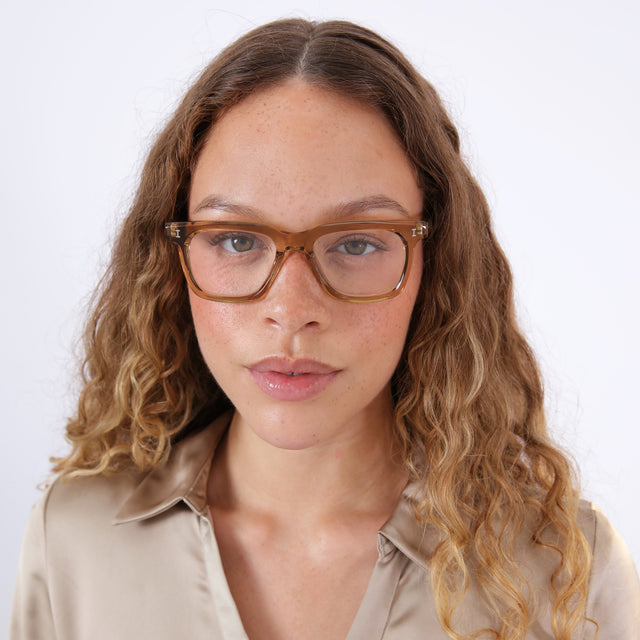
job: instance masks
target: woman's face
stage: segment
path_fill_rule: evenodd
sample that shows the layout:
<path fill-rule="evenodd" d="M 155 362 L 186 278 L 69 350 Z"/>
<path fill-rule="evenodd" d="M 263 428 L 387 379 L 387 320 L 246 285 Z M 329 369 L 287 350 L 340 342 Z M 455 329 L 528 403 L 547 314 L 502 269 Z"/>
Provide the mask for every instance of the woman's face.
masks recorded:
<path fill-rule="evenodd" d="M 269 292 L 260 300 L 235 304 L 207 301 L 190 292 L 190 302 L 199 344 L 208 367 L 236 408 L 236 419 L 266 442 L 284 449 L 301 449 L 339 441 L 388 422 L 392 414 L 389 385 L 404 344 L 421 277 L 422 253 L 417 245 L 406 286 L 396 298 L 372 303 L 354 303 L 333 299 L 320 287 L 302 253 L 290 253 Z M 230 110 L 214 125 L 193 172 L 189 203 L 190 220 L 227 220 L 264 223 L 285 231 L 301 231 L 334 221 L 421 219 L 422 197 L 413 169 L 388 122 L 380 113 L 355 101 L 296 79 L 254 94 Z M 380 206 L 382 198 L 397 204 Z"/>

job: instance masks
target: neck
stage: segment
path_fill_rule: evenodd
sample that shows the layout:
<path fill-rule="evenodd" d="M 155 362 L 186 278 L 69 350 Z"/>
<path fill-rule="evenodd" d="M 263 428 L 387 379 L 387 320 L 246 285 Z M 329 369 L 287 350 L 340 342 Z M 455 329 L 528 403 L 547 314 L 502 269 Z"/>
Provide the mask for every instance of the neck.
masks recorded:
<path fill-rule="evenodd" d="M 221 443 L 214 459 L 209 485 L 209 503 L 216 508 L 274 518 L 283 523 L 290 521 L 297 527 L 317 525 L 327 521 L 363 517 L 379 520 L 380 526 L 388 518 L 407 480 L 407 474 L 393 450 L 392 425 L 393 411 L 388 406 L 388 411 L 375 411 L 361 424 L 340 430 L 340 437 L 299 450 L 283 449 L 266 442 L 236 413 L 225 438 Z"/>

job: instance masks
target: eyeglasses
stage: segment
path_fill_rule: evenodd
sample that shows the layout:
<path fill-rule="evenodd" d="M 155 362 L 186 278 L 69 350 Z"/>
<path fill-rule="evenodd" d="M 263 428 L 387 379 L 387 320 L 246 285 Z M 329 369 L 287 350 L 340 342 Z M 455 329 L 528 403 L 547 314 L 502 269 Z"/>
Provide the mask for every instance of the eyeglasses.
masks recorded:
<path fill-rule="evenodd" d="M 418 241 L 427 236 L 428 224 L 422 220 L 380 221 L 374 220 L 325 224 L 299 233 L 281 231 L 267 225 L 224 221 L 169 222 L 165 224 L 165 235 L 179 246 L 182 268 L 191 289 L 203 299 L 224 302 L 241 302 L 259 299 L 266 294 L 277 276 L 289 252 L 299 251 L 305 256 L 317 280 L 326 292 L 337 299 L 354 302 L 374 302 L 394 297 L 402 290 L 408 278 L 413 249 Z"/>

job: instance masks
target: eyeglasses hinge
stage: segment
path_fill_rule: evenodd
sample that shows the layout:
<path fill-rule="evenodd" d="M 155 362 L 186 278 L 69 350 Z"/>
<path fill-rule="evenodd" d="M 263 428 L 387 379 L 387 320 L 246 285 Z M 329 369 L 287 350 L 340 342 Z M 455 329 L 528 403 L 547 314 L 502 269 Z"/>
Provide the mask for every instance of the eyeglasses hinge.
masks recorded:
<path fill-rule="evenodd" d="M 416 237 L 418 236 L 423 237 L 426 235 L 425 232 L 427 229 L 427 225 L 421 222 L 420 222 L 416 224 L 416 225 L 412 230 L 412 237 Z"/>

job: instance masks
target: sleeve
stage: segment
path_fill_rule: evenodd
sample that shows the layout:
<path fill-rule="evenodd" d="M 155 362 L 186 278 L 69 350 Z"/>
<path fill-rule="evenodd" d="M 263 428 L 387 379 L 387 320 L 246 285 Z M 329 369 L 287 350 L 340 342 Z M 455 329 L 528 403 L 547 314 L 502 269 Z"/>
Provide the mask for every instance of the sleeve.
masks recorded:
<path fill-rule="evenodd" d="M 599 509 L 594 507 L 593 550 L 593 562 L 587 608 L 587 616 L 598 624 L 598 640 L 640 640 L 640 581 L 630 552 L 622 539 Z"/>
<path fill-rule="evenodd" d="M 44 518 L 47 494 L 34 506 L 27 523 L 19 563 L 9 630 L 9 640 L 55 640 L 56 636 L 53 621 L 47 581 L 45 526 Z"/>

